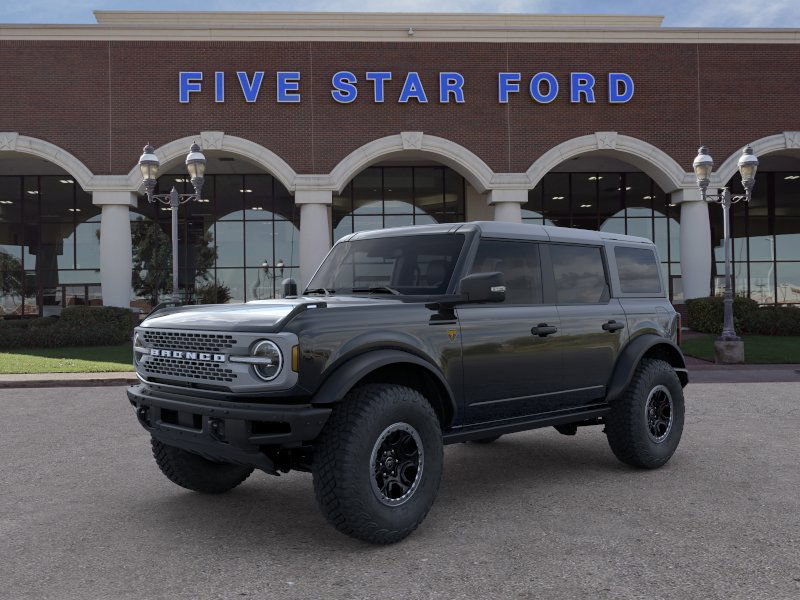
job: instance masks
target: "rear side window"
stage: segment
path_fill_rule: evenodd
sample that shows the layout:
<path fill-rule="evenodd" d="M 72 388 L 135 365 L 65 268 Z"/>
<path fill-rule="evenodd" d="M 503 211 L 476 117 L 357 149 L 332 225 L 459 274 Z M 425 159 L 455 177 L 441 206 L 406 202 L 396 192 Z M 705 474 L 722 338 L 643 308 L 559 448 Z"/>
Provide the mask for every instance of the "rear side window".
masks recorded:
<path fill-rule="evenodd" d="M 506 288 L 505 304 L 542 304 L 542 284 L 538 245 L 534 243 L 490 240 L 481 240 L 471 273 L 502 272 Z"/>
<path fill-rule="evenodd" d="M 610 296 L 606 278 L 601 249 L 597 247 L 564 245 L 551 245 L 550 250 L 556 288 L 556 296 L 558 304 L 594 304 L 607 302 Z"/>
<path fill-rule="evenodd" d="M 662 294 L 658 266 L 654 252 L 650 249 L 625 247 L 620 246 L 615 248 L 615 256 L 622 293 L 647 293 Z"/>

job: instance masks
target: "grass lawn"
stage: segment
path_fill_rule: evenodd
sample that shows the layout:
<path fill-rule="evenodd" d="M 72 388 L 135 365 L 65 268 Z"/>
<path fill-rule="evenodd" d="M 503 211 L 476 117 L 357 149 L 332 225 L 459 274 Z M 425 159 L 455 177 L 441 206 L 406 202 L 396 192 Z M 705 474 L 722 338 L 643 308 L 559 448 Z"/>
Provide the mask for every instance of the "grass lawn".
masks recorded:
<path fill-rule="evenodd" d="M 745 363 L 763 364 L 790 363 L 800 363 L 800 337 L 790 336 L 742 336 L 745 346 Z M 682 341 L 681 348 L 686 355 L 714 362 L 714 341 L 717 335 L 707 335 L 700 337 L 693 337 Z"/>
<path fill-rule="evenodd" d="M 14 374 L 94 372 L 121 372 L 132 371 L 132 348 L 130 343 L 117 346 L 71 347 L 63 348 L 29 349 L 22 349 L 0 353 L 0 374 Z"/>

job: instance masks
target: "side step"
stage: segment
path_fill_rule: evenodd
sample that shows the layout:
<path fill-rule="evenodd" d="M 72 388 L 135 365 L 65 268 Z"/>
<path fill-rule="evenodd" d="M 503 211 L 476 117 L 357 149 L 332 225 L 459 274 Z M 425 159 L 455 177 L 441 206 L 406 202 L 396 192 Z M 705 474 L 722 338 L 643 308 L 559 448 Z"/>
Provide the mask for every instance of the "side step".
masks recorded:
<path fill-rule="evenodd" d="M 443 436 L 443 443 L 448 444 L 457 443 L 538 428 L 576 423 L 599 418 L 608 414 L 612 408 L 607 404 L 593 405 L 577 411 L 555 415 L 551 413 L 507 422 L 496 422 L 447 432 Z"/>

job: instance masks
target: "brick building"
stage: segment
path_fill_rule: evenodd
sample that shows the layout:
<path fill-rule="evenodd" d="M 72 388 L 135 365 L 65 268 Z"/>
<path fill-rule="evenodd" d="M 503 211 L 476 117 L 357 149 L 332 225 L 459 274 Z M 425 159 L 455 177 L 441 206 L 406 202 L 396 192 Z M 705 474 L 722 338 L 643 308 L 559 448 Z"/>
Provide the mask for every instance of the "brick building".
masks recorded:
<path fill-rule="evenodd" d="M 701 201 L 690 165 L 699 145 L 708 145 L 716 161 L 712 185 L 740 189 L 735 165 L 743 145 L 751 143 L 761 162 L 752 203 L 737 205 L 733 215 L 735 290 L 764 304 L 800 303 L 800 111 L 798 105 L 799 30 L 662 28 L 660 17 L 430 14 L 255 13 L 152 13 L 99 11 L 92 25 L 0 25 L 0 314 L 52 314 L 76 302 L 146 307 L 165 291 L 167 265 L 154 250 L 168 242 L 170 210 L 144 200 L 137 160 L 146 142 L 154 146 L 162 164 L 159 190 L 190 191 L 183 159 L 194 140 L 209 158 L 203 200 L 180 208 L 180 287 L 196 296 L 213 284 L 227 287 L 234 301 L 274 297 L 284 276 L 305 280 L 334 240 L 356 230 L 422 223 L 501 219 L 623 232 L 656 240 L 673 302 L 717 292 L 722 287 L 722 211 Z"/>

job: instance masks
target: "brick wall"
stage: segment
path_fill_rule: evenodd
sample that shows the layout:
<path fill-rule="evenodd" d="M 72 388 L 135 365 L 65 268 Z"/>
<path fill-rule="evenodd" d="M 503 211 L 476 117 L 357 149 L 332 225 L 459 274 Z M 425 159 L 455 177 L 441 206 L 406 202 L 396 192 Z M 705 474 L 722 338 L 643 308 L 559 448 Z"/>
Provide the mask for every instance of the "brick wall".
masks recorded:
<path fill-rule="evenodd" d="M 325 173 L 353 149 L 376 138 L 411 129 L 448 138 L 470 149 L 497 172 L 522 172 L 541 154 L 561 141 L 596 131 L 611 130 L 642 139 L 664 150 L 688 169 L 700 141 L 710 146 L 719 164 L 745 142 L 788 130 L 800 130 L 796 65 L 800 63 L 800 44 L 752 45 L 492 43 L 260 42 L 112 42 L 0 41 L 0 129 L 47 140 L 71 152 L 97 174 L 127 174 L 147 141 L 157 145 L 204 130 L 218 130 L 252 140 L 274 151 L 300 173 Z M 527 93 L 528 74 L 549 70 L 559 79 L 561 95 L 550 105 L 536 105 Z M 589 71 L 597 77 L 597 104 L 570 104 L 568 94 L 569 71 Z M 637 84 L 633 101 L 613 106 L 606 101 L 606 76 L 611 70 L 629 73 Z M 352 70 L 359 78 L 359 97 L 353 104 L 341 105 L 331 99 L 330 75 L 339 70 Z M 279 70 L 302 71 L 301 104 L 275 103 L 275 72 Z M 465 75 L 465 104 L 438 103 L 438 71 L 457 71 Z M 406 71 L 419 71 L 430 102 L 426 105 L 396 103 Z M 178 71 L 204 70 L 206 89 L 187 104 L 178 103 Z M 266 71 L 259 99 L 254 105 L 245 103 L 235 77 L 235 71 Z M 497 102 L 497 73 L 501 71 L 523 72 L 521 90 L 507 106 Z M 394 79 L 386 84 L 386 103 L 373 104 L 371 87 L 362 78 L 368 70 L 393 71 Z M 225 104 L 215 104 L 211 86 L 214 70 L 227 72 Z"/>

